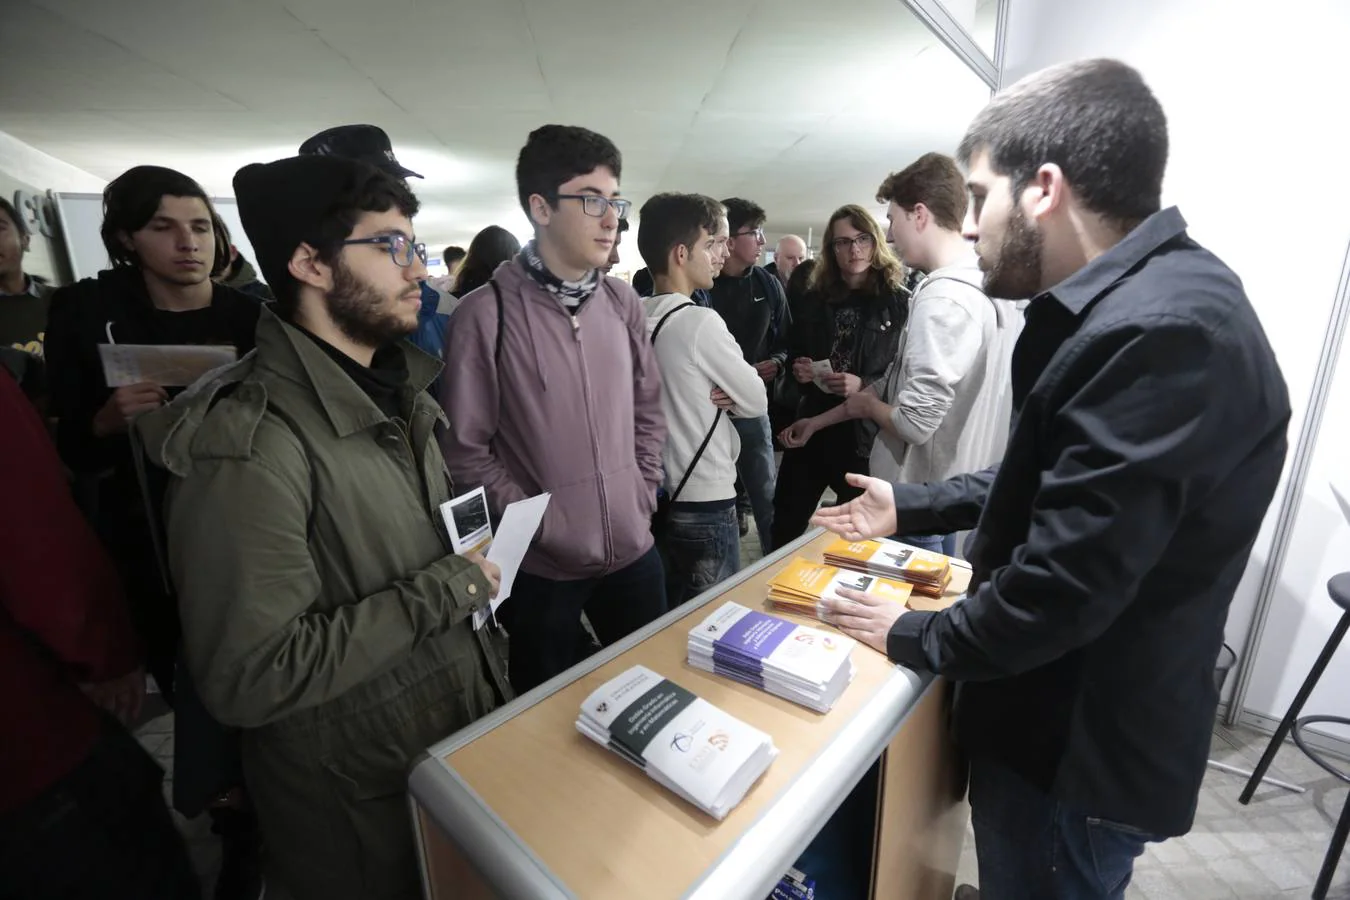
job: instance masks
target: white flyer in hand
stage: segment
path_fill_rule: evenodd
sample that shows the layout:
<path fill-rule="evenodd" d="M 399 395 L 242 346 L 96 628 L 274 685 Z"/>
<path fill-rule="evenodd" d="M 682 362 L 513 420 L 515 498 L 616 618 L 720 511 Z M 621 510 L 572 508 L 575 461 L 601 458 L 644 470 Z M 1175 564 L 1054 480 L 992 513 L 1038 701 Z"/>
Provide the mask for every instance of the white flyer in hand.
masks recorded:
<path fill-rule="evenodd" d="M 486 554 L 487 560 L 497 565 L 501 571 L 499 593 L 493 598 L 489 609 L 479 611 L 474 617 L 474 630 L 481 628 L 500 605 L 510 596 L 516 575 L 540 525 L 552 494 L 546 493 L 508 505 L 503 514 L 495 536 Z"/>
<path fill-rule="evenodd" d="M 203 375 L 219 367 L 235 362 L 239 356 L 235 347 L 224 345 L 165 345 L 99 344 L 98 348 L 107 386 L 113 388 L 142 383 L 152 383 L 164 387 L 184 387 L 192 384 Z"/>
<path fill-rule="evenodd" d="M 828 391 L 823 381 L 824 377 L 834 373 L 830 359 L 826 359 L 811 362 L 811 369 L 813 381 L 816 387 L 823 391 Z"/>
<path fill-rule="evenodd" d="M 472 552 L 485 550 L 493 537 L 491 523 L 484 489 L 480 486 L 474 490 L 445 502 L 441 506 L 442 515 L 455 553 L 461 555 Z"/>

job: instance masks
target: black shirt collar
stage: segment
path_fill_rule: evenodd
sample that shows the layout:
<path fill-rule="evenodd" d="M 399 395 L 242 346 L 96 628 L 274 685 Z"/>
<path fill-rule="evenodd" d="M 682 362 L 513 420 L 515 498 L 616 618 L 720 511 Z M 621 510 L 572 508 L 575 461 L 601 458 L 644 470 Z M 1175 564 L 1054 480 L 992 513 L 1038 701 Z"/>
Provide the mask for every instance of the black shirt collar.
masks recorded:
<path fill-rule="evenodd" d="M 401 399 L 402 387 L 408 383 L 409 373 L 405 354 L 396 343 L 387 344 L 376 350 L 369 367 L 364 366 L 337 348 L 296 324 L 296 329 L 307 336 L 334 361 L 390 420 L 404 416 Z"/>
<path fill-rule="evenodd" d="M 1127 234 L 1118 244 L 1042 295 L 1052 297 L 1075 316 L 1080 315 L 1087 307 L 1139 264 L 1169 242 L 1185 233 L 1187 224 L 1177 207 L 1169 207 L 1150 216 Z"/>

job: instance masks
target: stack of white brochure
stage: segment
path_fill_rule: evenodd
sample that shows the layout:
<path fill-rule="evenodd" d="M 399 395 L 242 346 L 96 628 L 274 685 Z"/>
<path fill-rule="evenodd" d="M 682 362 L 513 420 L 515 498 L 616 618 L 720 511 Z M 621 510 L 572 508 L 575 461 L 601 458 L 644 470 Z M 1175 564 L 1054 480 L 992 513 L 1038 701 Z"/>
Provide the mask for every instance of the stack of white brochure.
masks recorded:
<path fill-rule="evenodd" d="M 855 641 L 839 634 L 793 623 L 783 618 L 752 610 L 734 602 L 727 602 L 689 633 L 687 657 L 691 666 L 743 682 L 822 713 L 831 708 L 854 677 L 854 669 L 851 654 Z"/>
<path fill-rule="evenodd" d="M 597 689 L 584 703 L 576 726 L 581 733 L 645 770 L 652 779 L 720 821 L 735 807 L 779 753 L 770 736 L 733 717 L 645 667 L 637 665 Z"/>

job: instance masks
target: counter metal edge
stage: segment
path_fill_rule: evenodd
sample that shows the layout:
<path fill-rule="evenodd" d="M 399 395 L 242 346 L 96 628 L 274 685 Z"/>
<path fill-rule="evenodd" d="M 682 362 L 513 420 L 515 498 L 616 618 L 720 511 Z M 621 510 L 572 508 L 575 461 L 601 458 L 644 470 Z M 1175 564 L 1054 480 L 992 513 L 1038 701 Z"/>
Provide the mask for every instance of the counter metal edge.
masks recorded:
<path fill-rule="evenodd" d="M 823 533 L 823 528 L 810 530 L 800 538 L 741 570 L 735 575 L 683 604 L 607 648 L 600 651 L 550 680 L 513 700 L 428 748 L 427 753 L 435 759 L 442 759 L 607 663 L 678 621 L 694 610 L 715 600 L 726 592 L 797 552 Z"/>
<path fill-rule="evenodd" d="M 848 725 L 802 769 L 797 777 L 762 811 L 759 817 L 684 894 L 685 900 L 726 900 L 730 898 L 761 898 L 769 895 L 782 876 L 796 860 L 876 759 L 881 755 L 935 681 L 933 676 L 898 667 Z"/>
<path fill-rule="evenodd" d="M 410 794 L 461 851 L 466 861 L 502 896 L 538 900 L 575 900 L 575 895 L 566 888 L 531 849 L 522 842 L 457 773 L 437 759 L 430 757 L 415 767 L 409 779 Z"/>

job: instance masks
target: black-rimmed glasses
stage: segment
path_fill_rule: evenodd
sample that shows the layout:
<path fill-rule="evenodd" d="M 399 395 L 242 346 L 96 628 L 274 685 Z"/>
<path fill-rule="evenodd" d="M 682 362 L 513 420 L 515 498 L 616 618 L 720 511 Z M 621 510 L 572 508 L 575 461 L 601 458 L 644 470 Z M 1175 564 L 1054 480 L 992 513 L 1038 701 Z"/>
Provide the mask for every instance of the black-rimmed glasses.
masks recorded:
<path fill-rule="evenodd" d="M 737 232 L 731 235 L 730 238 L 734 240 L 734 239 L 745 236 L 754 236 L 757 241 L 764 241 L 765 237 L 763 228 L 756 228 L 754 229 Z"/>
<path fill-rule="evenodd" d="M 861 250 L 870 250 L 874 244 L 874 239 L 871 234 L 864 232 L 852 238 L 842 237 L 834 239 L 831 243 L 834 249 L 838 252 L 849 252 L 853 246 L 857 246 Z"/>
<path fill-rule="evenodd" d="M 414 258 L 420 259 L 424 266 L 427 262 L 427 252 L 425 243 L 415 243 L 402 234 L 391 234 L 355 239 L 349 239 L 342 242 L 343 245 L 385 245 L 386 249 L 394 263 L 400 267 L 410 267 L 413 263 Z"/>
<path fill-rule="evenodd" d="M 620 220 L 626 220 L 632 205 L 632 200 L 617 198 L 607 198 L 599 195 L 589 194 L 558 194 L 556 199 L 574 199 L 582 201 L 585 214 L 592 217 L 601 218 L 605 216 L 608 211 L 612 206 Z"/>

